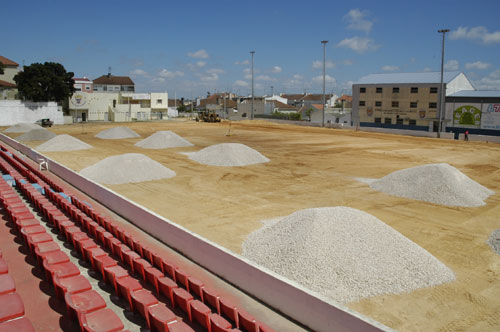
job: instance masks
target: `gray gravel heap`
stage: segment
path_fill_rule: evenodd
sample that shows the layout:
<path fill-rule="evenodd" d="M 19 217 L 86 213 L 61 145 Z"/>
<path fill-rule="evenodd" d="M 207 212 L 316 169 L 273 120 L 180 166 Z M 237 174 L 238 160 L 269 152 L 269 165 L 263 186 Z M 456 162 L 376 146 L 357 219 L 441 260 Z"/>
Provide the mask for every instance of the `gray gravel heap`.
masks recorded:
<path fill-rule="evenodd" d="M 192 146 L 193 144 L 188 141 L 175 133 L 171 131 L 158 131 L 145 139 L 141 141 L 136 143 L 135 146 L 148 149 L 161 149 L 179 147 Z"/>
<path fill-rule="evenodd" d="M 445 163 L 439 164 L 429 164 L 396 171 L 370 184 L 371 188 L 396 196 L 408 198 L 449 206 L 472 207 L 485 205 L 484 200 L 495 192 L 485 187 L 474 181 L 454 167 Z"/>
<path fill-rule="evenodd" d="M 237 143 L 223 143 L 221 144 L 213 145 L 193 153 L 185 153 L 190 159 L 206 165 L 219 166 L 245 166 L 249 165 L 269 162 L 270 160 L 257 151 L 245 145 Z"/>
<path fill-rule="evenodd" d="M 136 132 L 131 129 L 127 127 L 121 126 L 117 127 L 115 127 L 104 130 L 98 133 L 95 137 L 103 139 L 122 139 L 140 137 Z"/>
<path fill-rule="evenodd" d="M 24 133 L 29 131 L 33 129 L 38 129 L 43 127 L 33 123 L 18 123 L 4 130 L 4 132 L 19 133 Z"/>
<path fill-rule="evenodd" d="M 58 135 L 37 147 L 36 150 L 41 151 L 70 151 L 83 150 L 92 148 L 92 146 L 76 138 L 66 134 L 61 134 L 63 135 Z"/>
<path fill-rule="evenodd" d="M 157 180 L 174 177 L 176 173 L 168 168 L 157 162 L 142 154 L 130 153 L 108 157 L 91 166 L 85 168 L 80 171 L 81 175 L 99 183 L 108 184 L 118 184 L 133 183 Z"/>
<path fill-rule="evenodd" d="M 243 245 L 243 256 L 271 270 L 335 301 L 345 303 L 376 295 L 409 292 L 420 288 L 433 286 L 452 281 L 456 278 L 453 272 L 428 252 L 375 217 L 365 212 L 347 207 L 326 207 L 301 210 L 274 222 L 267 223 L 260 229 L 250 234 Z"/>
<path fill-rule="evenodd" d="M 39 127 L 41 128 L 35 129 L 33 129 L 15 138 L 18 141 L 37 141 L 48 140 L 53 138 L 57 135 L 56 134 L 44 128 Z"/>
<path fill-rule="evenodd" d="M 489 238 L 487 242 L 496 254 L 500 255 L 500 229 L 496 229 L 498 230 L 493 231 Z"/>

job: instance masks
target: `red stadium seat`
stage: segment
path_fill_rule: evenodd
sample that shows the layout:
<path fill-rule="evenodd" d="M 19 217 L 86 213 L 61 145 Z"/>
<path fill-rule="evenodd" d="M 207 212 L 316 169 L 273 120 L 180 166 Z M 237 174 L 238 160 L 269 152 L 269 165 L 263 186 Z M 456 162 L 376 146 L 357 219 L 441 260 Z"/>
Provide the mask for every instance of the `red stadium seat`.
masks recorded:
<path fill-rule="evenodd" d="M 241 309 L 238 309 L 238 328 L 248 332 L 258 332 L 259 330 L 258 324 L 253 316 Z"/>
<path fill-rule="evenodd" d="M 148 327 L 149 325 L 149 317 L 147 313 L 147 308 L 154 305 L 158 304 L 157 298 L 148 291 L 143 289 L 131 293 L 131 298 L 133 306 L 131 310 L 138 312 L 142 317 L 146 319 Z"/>
<path fill-rule="evenodd" d="M 148 314 L 149 320 L 148 318 L 149 323 L 148 328 L 151 330 L 155 330 L 161 332 L 169 332 L 168 324 L 175 322 L 177 319 L 176 315 L 162 303 L 154 306 L 148 307 Z"/>
<path fill-rule="evenodd" d="M 180 307 L 183 311 L 187 313 L 190 318 L 190 308 L 189 303 L 193 300 L 193 296 L 188 292 L 182 288 L 173 288 L 172 292 L 173 290 L 174 305 Z"/>
<path fill-rule="evenodd" d="M 54 283 L 56 295 L 63 300 L 66 293 L 73 294 L 79 293 L 93 289 L 88 279 L 82 275 L 78 275 L 72 277 L 64 278 L 54 277 Z"/>
<path fill-rule="evenodd" d="M 117 295 L 119 294 L 119 292 L 117 284 L 117 280 L 123 278 L 128 277 L 129 275 L 127 271 L 128 270 L 126 270 L 120 266 L 116 265 L 117 266 L 113 266 L 104 268 L 105 274 L 105 280 L 106 280 L 112 284 L 114 288 Z"/>
<path fill-rule="evenodd" d="M 219 301 L 220 310 L 221 316 L 222 316 L 228 319 L 233 322 L 238 326 L 238 318 L 237 307 L 231 302 L 225 298 L 220 298 Z"/>
<path fill-rule="evenodd" d="M 164 295 L 170 299 L 172 307 L 174 307 L 174 304 L 173 289 L 178 287 L 177 283 L 168 277 L 162 277 L 158 279 L 158 281 L 159 289 L 160 293 Z"/>
<path fill-rule="evenodd" d="M 211 309 L 200 301 L 196 300 L 194 300 L 190 302 L 190 308 L 191 318 L 190 316 L 191 321 L 194 321 L 200 324 L 204 329 L 209 330 L 210 328 L 210 319 Z"/>
<path fill-rule="evenodd" d="M 111 309 L 108 308 L 81 315 L 81 326 L 85 332 L 113 332 L 122 331 L 124 327 L 123 323 L 120 319 Z"/>
<path fill-rule="evenodd" d="M 130 308 L 133 308 L 133 304 L 131 298 L 131 293 L 139 290 L 143 289 L 142 285 L 135 279 L 131 277 L 126 277 L 117 280 L 117 284 L 119 291 L 120 294 L 126 299 L 129 304 Z"/>
<path fill-rule="evenodd" d="M 81 314 L 88 313 L 101 309 L 105 308 L 106 306 L 105 300 L 94 290 L 90 290 L 83 292 L 74 294 L 68 293 L 65 294 L 65 300 L 67 309 L 70 317 L 77 317 Z"/>
<path fill-rule="evenodd" d="M 2 323 L 0 323 L 0 332 L 13 332 L 11 331 L 20 332 L 35 332 L 35 330 L 30 320 L 26 317 L 22 317 L 17 319 L 7 321 Z"/>
<path fill-rule="evenodd" d="M 24 306 L 21 297 L 16 293 L 10 293 L 8 294 L 0 295 L 0 323 L 20 317 L 24 315 Z"/>
<path fill-rule="evenodd" d="M 212 313 L 211 315 L 210 313 L 210 331 L 213 332 L 227 332 L 232 327 L 230 323 L 222 317 L 220 315 Z"/>
<path fill-rule="evenodd" d="M 159 293 L 159 290 L 158 279 L 164 277 L 164 275 L 161 271 L 154 267 L 151 266 L 145 269 L 146 280 L 155 287 L 156 293 Z"/>
<path fill-rule="evenodd" d="M 5 274 L 0 275 L 0 295 L 2 295 L 15 292 L 16 290 L 15 282 L 14 281 L 10 274 L 7 273 Z M 0 305 L 8 305 L 8 303 L 3 303 L 5 304 L 0 303 Z"/>

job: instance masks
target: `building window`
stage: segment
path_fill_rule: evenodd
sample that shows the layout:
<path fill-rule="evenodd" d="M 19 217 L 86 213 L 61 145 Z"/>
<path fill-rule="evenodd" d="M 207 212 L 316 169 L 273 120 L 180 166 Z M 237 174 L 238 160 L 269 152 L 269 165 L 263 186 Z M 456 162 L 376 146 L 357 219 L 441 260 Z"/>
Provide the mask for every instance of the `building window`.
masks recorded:
<path fill-rule="evenodd" d="M 85 88 L 86 90 L 90 90 L 90 86 L 86 86 Z"/>
<path fill-rule="evenodd" d="M 364 87 L 360 87 L 360 93 L 366 93 L 366 88 Z"/>
<path fill-rule="evenodd" d="M 437 107 L 437 103 L 433 102 L 430 102 L 429 104 L 429 108 L 432 109 L 436 109 Z"/>
<path fill-rule="evenodd" d="M 416 120 L 412 119 L 409 120 L 409 125 L 411 125 L 415 126 L 416 124 Z"/>
<path fill-rule="evenodd" d="M 375 104 L 376 107 L 381 107 L 382 106 L 382 102 L 380 101 L 376 101 Z"/>
<path fill-rule="evenodd" d="M 384 118 L 384 124 L 392 124 L 392 118 Z"/>
<path fill-rule="evenodd" d="M 383 89 L 382 87 L 376 87 L 376 93 L 382 93 Z"/>
<path fill-rule="evenodd" d="M 436 87 L 431 87 L 430 89 L 430 93 L 438 93 L 438 88 Z"/>
<path fill-rule="evenodd" d="M 411 87 L 411 93 L 418 93 L 418 87 Z"/>
<path fill-rule="evenodd" d="M 410 108 L 417 108 L 418 102 L 410 102 Z"/>
<path fill-rule="evenodd" d="M 399 93 L 399 87 L 393 87 L 392 92 L 395 93 Z"/>
<path fill-rule="evenodd" d="M 399 107 L 399 102 L 397 101 L 392 101 L 392 107 Z"/>
<path fill-rule="evenodd" d="M 157 104 L 162 104 L 162 99 L 157 99 L 156 103 L 157 101 Z"/>
<path fill-rule="evenodd" d="M 374 118 L 374 122 L 377 123 L 381 123 L 381 118 L 380 117 L 376 118 L 378 117 Z"/>
<path fill-rule="evenodd" d="M 360 99 L 359 104 L 359 106 L 365 106 L 365 101 L 361 101 Z"/>
<path fill-rule="evenodd" d="M 80 87 L 76 87 L 75 90 L 76 91 L 81 91 L 81 88 Z"/>
<path fill-rule="evenodd" d="M 401 119 L 396 119 L 396 124 L 403 125 L 403 119 L 399 118 Z"/>

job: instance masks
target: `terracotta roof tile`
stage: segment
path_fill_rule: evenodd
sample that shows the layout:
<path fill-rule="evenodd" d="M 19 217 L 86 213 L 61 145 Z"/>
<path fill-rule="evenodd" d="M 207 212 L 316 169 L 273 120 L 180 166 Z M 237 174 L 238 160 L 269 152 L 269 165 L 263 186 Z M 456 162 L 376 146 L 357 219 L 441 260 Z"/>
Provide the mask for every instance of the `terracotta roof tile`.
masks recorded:
<path fill-rule="evenodd" d="M 1 61 L 3 65 L 8 66 L 15 66 L 17 67 L 18 65 L 19 64 L 7 58 L 0 55 L 0 63 Z"/>
<path fill-rule="evenodd" d="M 111 76 L 106 75 L 102 75 L 94 80 L 93 81 L 94 84 L 113 85 L 135 85 L 131 78 L 127 76 L 117 76 L 109 75 Z"/>
<path fill-rule="evenodd" d="M 0 81 L 0 85 L 1 87 L 16 88 L 16 84 L 15 84 L 1 80 Z"/>

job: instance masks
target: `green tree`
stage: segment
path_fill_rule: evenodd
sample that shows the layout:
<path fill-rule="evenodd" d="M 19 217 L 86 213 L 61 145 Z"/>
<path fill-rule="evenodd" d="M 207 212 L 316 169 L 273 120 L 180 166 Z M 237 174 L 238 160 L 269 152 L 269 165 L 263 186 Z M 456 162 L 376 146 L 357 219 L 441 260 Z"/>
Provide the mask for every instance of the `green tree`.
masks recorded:
<path fill-rule="evenodd" d="M 0 75 L 3 75 L 4 73 L 4 68 L 5 68 L 4 64 L 0 61 Z"/>
<path fill-rule="evenodd" d="M 46 101 L 54 101 L 59 102 L 71 97 L 75 91 L 73 78 L 74 72 L 66 72 L 64 66 L 58 63 L 48 62 L 42 63 L 34 63 L 29 66 L 24 66 L 24 69 L 14 77 L 14 81 L 16 82 L 20 97 L 26 100 L 30 100 L 35 102 Z"/>
<path fill-rule="evenodd" d="M 310 108 L 306 110 L 305 115 L 309 118 L 307 119 L 311 120 L 311 113 L 313 112 L 313 108 Z"/>
<path fill-rule="evenodd" d="M 187 110 L 186 111 L 186 106 L 183 104 L 179 105 L 177 108 L 178 112 L 186 112 Z"/>

